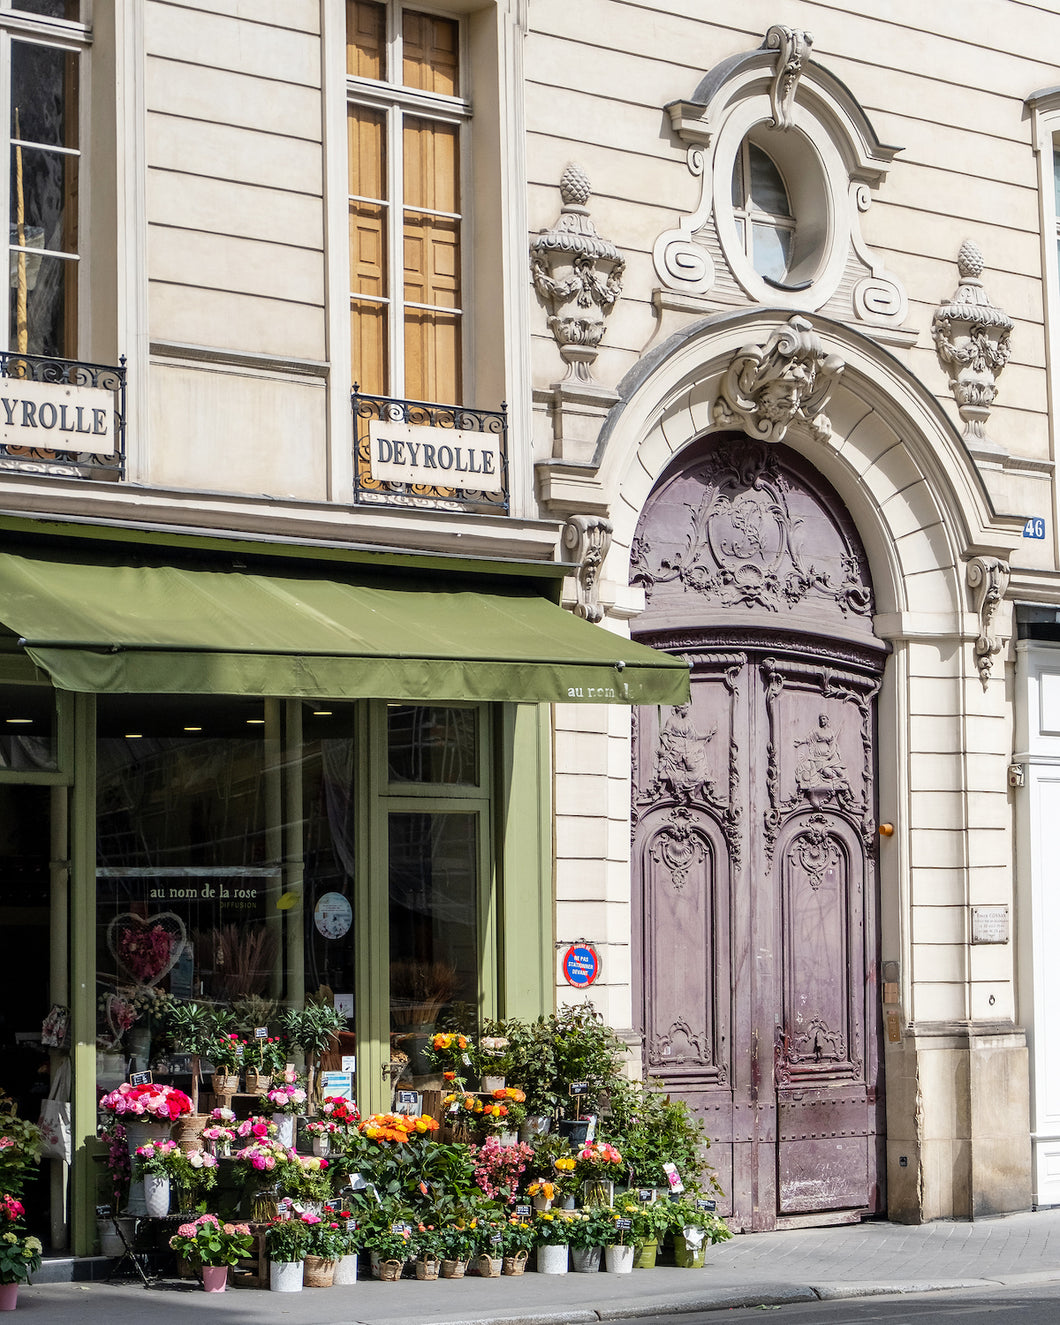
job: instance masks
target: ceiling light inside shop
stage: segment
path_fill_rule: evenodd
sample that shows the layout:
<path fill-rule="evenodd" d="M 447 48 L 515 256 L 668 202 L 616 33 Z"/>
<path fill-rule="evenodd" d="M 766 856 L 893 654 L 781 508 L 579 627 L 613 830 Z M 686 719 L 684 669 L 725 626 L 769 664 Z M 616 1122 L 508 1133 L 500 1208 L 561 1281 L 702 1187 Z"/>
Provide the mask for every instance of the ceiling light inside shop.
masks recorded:
<path fill-rule="evenodd" d="M 135 739 L 143 739 L 143 733 L 125 733 L 124 739 L 130 740 Z"/>
<path fill-rule="evenodd" d="M 200 726 L 186 726 L 182 729 L 186 732 L 200 732 L 204 729 Z"/>
<path fill-rule="evenodd" d="M 246 725 L 264 725 L 265 720 L 262 718 L 250 718 L 246 720 Z"/>
<path fill-rule="evenodd" d="M 31 718 L 9 718 L 4 721 L 9 724 L 13 725 L 18 724 L 32 724 L 34 720 Z"/>
<path fill-rule="evenodd" d="M 312 713 L 313 716 L 333 716 L 333 711 L 329 710 L 313 710 Z"/>

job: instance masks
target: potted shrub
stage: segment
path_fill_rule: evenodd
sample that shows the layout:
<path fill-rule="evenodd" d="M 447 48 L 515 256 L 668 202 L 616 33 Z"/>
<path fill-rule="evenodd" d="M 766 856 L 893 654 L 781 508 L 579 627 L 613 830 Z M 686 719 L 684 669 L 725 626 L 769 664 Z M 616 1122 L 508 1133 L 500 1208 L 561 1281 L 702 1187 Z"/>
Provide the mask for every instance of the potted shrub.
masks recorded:
<path fill-rule="evenodd" d="M 286 1047 L 284 1041 L 279 1037 L 260 1036 L 255 1034 L 246 1043 L 243 1063 L 245 1072 L 246 1087 L 247 1093 L 263 1093 L 267 1091 L 274 1077 L 283 1072 L 286 1061 Z"/>
<path fill-rule="evenodd" d="M 687 1197 L 669 1203 L 669 1215 L 673 1234 L 676 1265 L 682 1268 L 700 1268 L 704 1265 L 706 1247 L 716 1242 L 723 1241 L 732 1236 L 731 1231 L 720 1216 L 706 1207 L 714 1203 L 692 1197 Z"/>
<path fill-rule="evenodd" d="M 533 1221 L 534 1243 L 537 1249 L 537 1271 L 546 1274 L 566 1274 L 568 1270 L 571 1220 L 573 1216 L 569 1213 L 551 1210 L 536 1214 Z"/>
<path fill-rule="evenodd" d="M 477 1219 L 478 1253 L 475 1259 L 475 1269 L 481 1278 L 500 1277 L 502 1271 L 504 1230 L 507 1221 L 496 1213 L 484 1214 Z"/>
<path fill-rule="evenodd" d="M 441 1277 L 450 1279 L 463 1278 L 469 1260 L 475 1249 L 477 1242 L 477 1234 L 471 1221 L 458 1220 L 442 1230 L 442 1250 Z"/>
<path fill-rule="evenodd" d="M 420 1223 L 412 1236 L 411 1249 L 415 1264 L 415 1272 L 417 1280 L 426 1281 L 436 1280 L 439 1276 L 444 1246 L 443 1234 L 431 1224 Z"/>
<path fill-rule="evenodd" d="M 42 1245 L 36 1237 L 8 1227 L 0 1238 L 0 1310 L 15 1310 L 19 1285 L 28 1282 L 29 1276 L 40 1268 L 42 1256 Z"/>
<path fill-rule="evenodd" d="M 569 1216 L 569 1239 L 571 1268 L 574 1273 L 594 1273 L 599 1272 L 603 1246 L 614 1236 L 614 1224 L 609 1210 L 597 1207 L 572 1212 Z"/>
<path fill-rule="evenodd" d="M 204 1289 L 208 1292 L 220 1292 L 225 1290 L 229 1268 L 251 1252 L 253 1238 L 246 1224 L 223 1223 L 213 1214 L 204 1214 L 194 1221 L 181 1225 L 169 1241 L 170 1247 L 201 1269 Z"/>
<path fill-rule="evenodd" d="M 633 1221 L 632 1231 L 634 1246 L 634 1268 L 653 1268 L 656 1264 L 659 1245 L 664 1239 L 670 1227 L 669 1201 L 654 1201 L 647 1203 L 637 1203 L 631 1217 Z"/>
<path fill-rule="evenodd" d="M 300 1012 L 294 1009 L 287 1009 L 282 1020 L 283 1028 L 289 1040 L 304 1052 L 306 1060 L 307 1078 L 307 1089 L 309 1098 L 318 1102 L 319 1088 L 317 1066 L 322 1055 L 331 1050 L 337 1041 L 338 1033 L 346 1028 L 346 1020 L 330 1002 L 311 1002 Z"/>
<path fill-rule="evenodd" d="M 529 1253 L 534 1243 L 534 1229 L 530 1220 L 521 1220 L 515 1216 L 510 1216 L 502 1231 L 502 1274 L 509 1276 L 518 1276 L 523 1274 Z"/>
<path fill-rule="evenodd" d="M 239 1071 L 245 1050 L 245 1043 L 235 1032 L 223 1031 L 216 1034 L 209 1043 L 208 1053 L 214 1068 L 212 1079 L 212 1087 L 215 1095 L 234 1095 L 239 1089 Z"/>
<path fill-rule="evenodd" d="M 216 1010 L 194 1002 L 179 1002 L 171 1000 L 162 1005 L 161 1012 L 166 1038 L 175 1052 L 190 1054 L 192 1115 L 198 1115 L 200 1067 L 201 1058 L 209 1053 L 217 1021 Z"/>
<path fill-rule="evenodd" d="M 274 1219 L 269 1223 L 265 1236 L 270 1265 L 270 1290 L 277 1292 L 300 1292 L 303 1285 L 303 1270 L 308 1230 L 308 1226 L 299 1219 Z"/>
<path fill-rule="evenodd" d="M 148 1217 L 162 1218 L 169 1214 L 171 1186 L 181 1175 L 181 1162 L 184 1158 L 179 1146 L 172 1140 L 163 1139 L 149 1142 L 137 1148 L 134 1157 L 134 1176 L 144 1184 L 144 1198 Z"/>
<path fill-rule="evenodd" d="M 405 1220 L 387 1220 L 373 1223 L 365 1234 L 364 1241 L 372 1256 L 373 1268 L 379 1279 L 385 1282 L 398 1282 L 406 1263 L 413 1251 L 412 1234 L 412 1224 Z"/>
<path fill-rule="evenodd" d="M 562 1009 L 554 1018 L 555 1047 L 553 1092 L 567 1110 L 572 1106 L 569 1088 L 572 1083 L 585 1082 L 589 1088 L 587 1098 L 591 1103 L 597 1100 L 602 1090 L 620 1076 L 627 1049 L 589 1001 L 582 1004 Z M 583 1121 L 578 1118 L 561 1119 L 561 1130 L 573 1131 L 571 1124 Z"/>
<path fill-rule="evenodd" d="M 328 1287 L 332 1285 L 335 1267 L 338 1260 L 344 1253 L 347 1243 L 347 1235 L 344 1227 L 326 1212 L 323 1217 L 306 1212 L 301 1217 L 308 1228 L 303 1282 L 306 1287 Z"/>

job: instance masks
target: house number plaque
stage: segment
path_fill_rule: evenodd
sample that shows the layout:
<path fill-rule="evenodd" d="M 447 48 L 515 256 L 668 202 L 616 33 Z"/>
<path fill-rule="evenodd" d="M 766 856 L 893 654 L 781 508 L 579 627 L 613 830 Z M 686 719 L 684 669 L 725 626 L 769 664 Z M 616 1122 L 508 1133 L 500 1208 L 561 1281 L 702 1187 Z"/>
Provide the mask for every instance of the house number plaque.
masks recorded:
<path fill-rule="evenodd" d="M 972 944 L 1006 944 L 1009 940 L 1009 911 L 1006 905 L 972 907 Z"/>

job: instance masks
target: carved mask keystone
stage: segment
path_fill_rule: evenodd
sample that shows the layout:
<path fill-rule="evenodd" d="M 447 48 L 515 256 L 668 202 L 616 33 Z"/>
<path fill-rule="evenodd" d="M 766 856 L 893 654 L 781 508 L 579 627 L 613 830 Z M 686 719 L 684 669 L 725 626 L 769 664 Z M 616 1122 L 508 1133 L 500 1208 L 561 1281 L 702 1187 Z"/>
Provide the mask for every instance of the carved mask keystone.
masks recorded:
<path fill-rule="evenodd" d="M 561 175 L 560 189 L 563 206 L 555 225 L 532 240 L 530 248 L 531 269 L 534 285 L 548 312 L 548 323 L 568 369 L 566 379 L 592 383 L 591 367 L 597 357 L 607 318 L 621 294 L 625 262 L 615 245 L 598 234 L 586 207 L 591 191 L 589 180 L 581 168 L 570 164 Z"/>
<path fill-rule="evenodd" d="M 844 366 L 839 356 L 825 354 L 820 338 L 806 319 L 796 315 L 775 331 L 764 345 L 747 345 L 738 350 L 722 380 L 712 414 L 717 427 L 738 427 L 752 437 L 772 444 L 782 441 L 791 423 L 799 422 L 806 426 L 816 440 L 824 442 L 831 436 L 831 424 L 823 410 Z"/>

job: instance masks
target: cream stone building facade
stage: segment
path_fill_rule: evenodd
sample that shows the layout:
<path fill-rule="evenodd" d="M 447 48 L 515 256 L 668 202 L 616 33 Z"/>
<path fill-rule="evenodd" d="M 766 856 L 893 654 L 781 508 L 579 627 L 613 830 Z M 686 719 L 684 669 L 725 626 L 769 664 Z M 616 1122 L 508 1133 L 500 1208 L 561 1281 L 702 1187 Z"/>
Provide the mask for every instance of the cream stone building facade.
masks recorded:
<path fill-rule="evenodd" d="M 1053 408 L 1060 330 L 1055 136 L 1060 128 L 1060 13 L 1024 0 L 882 5 L 871 15 L 801 0 L 724 7 L 642 0 L 349 0 L 3 1 L 0 34 L 11 152 L 10 287 L 0 459 L 0 611 L 5 721 L 38 724 L 1 740 L 0 807 L 12 884 L 0 900 L 9 982 L 33 991 L 25 1018 L 69 1006 L 74 1077 L 74 1163 L 51 1174 L 52 1245 L 91 1250 L 96 1090 L 157 1059 L 143 1000 L 264 994 L 293 1003 L 322 983 L 344 998 L 362 1103 L 382 1102 L 385 1064 L 450 1000 L 521 1016 L 584 996 L 564 978 L 562 955 L 579 942 L 596 949 L 595 1007 L 629 1038 L 633 1062 L 688 1098 L 706 1120 L 733 1223 L 749 1230 L 865 1217 L 961 1218 L 1060 1202 L 1060 1078 L 1046 1029 L 1057 1014 L 1051 869 L 1060 597 Z M 156 926 L 170 964 L 135 965 L 128 943 Z M 32 1104 L 33 1058 L 0 1084 Z M 254 955 L 234 943 L 246 926 L 261 933 Z"/>

